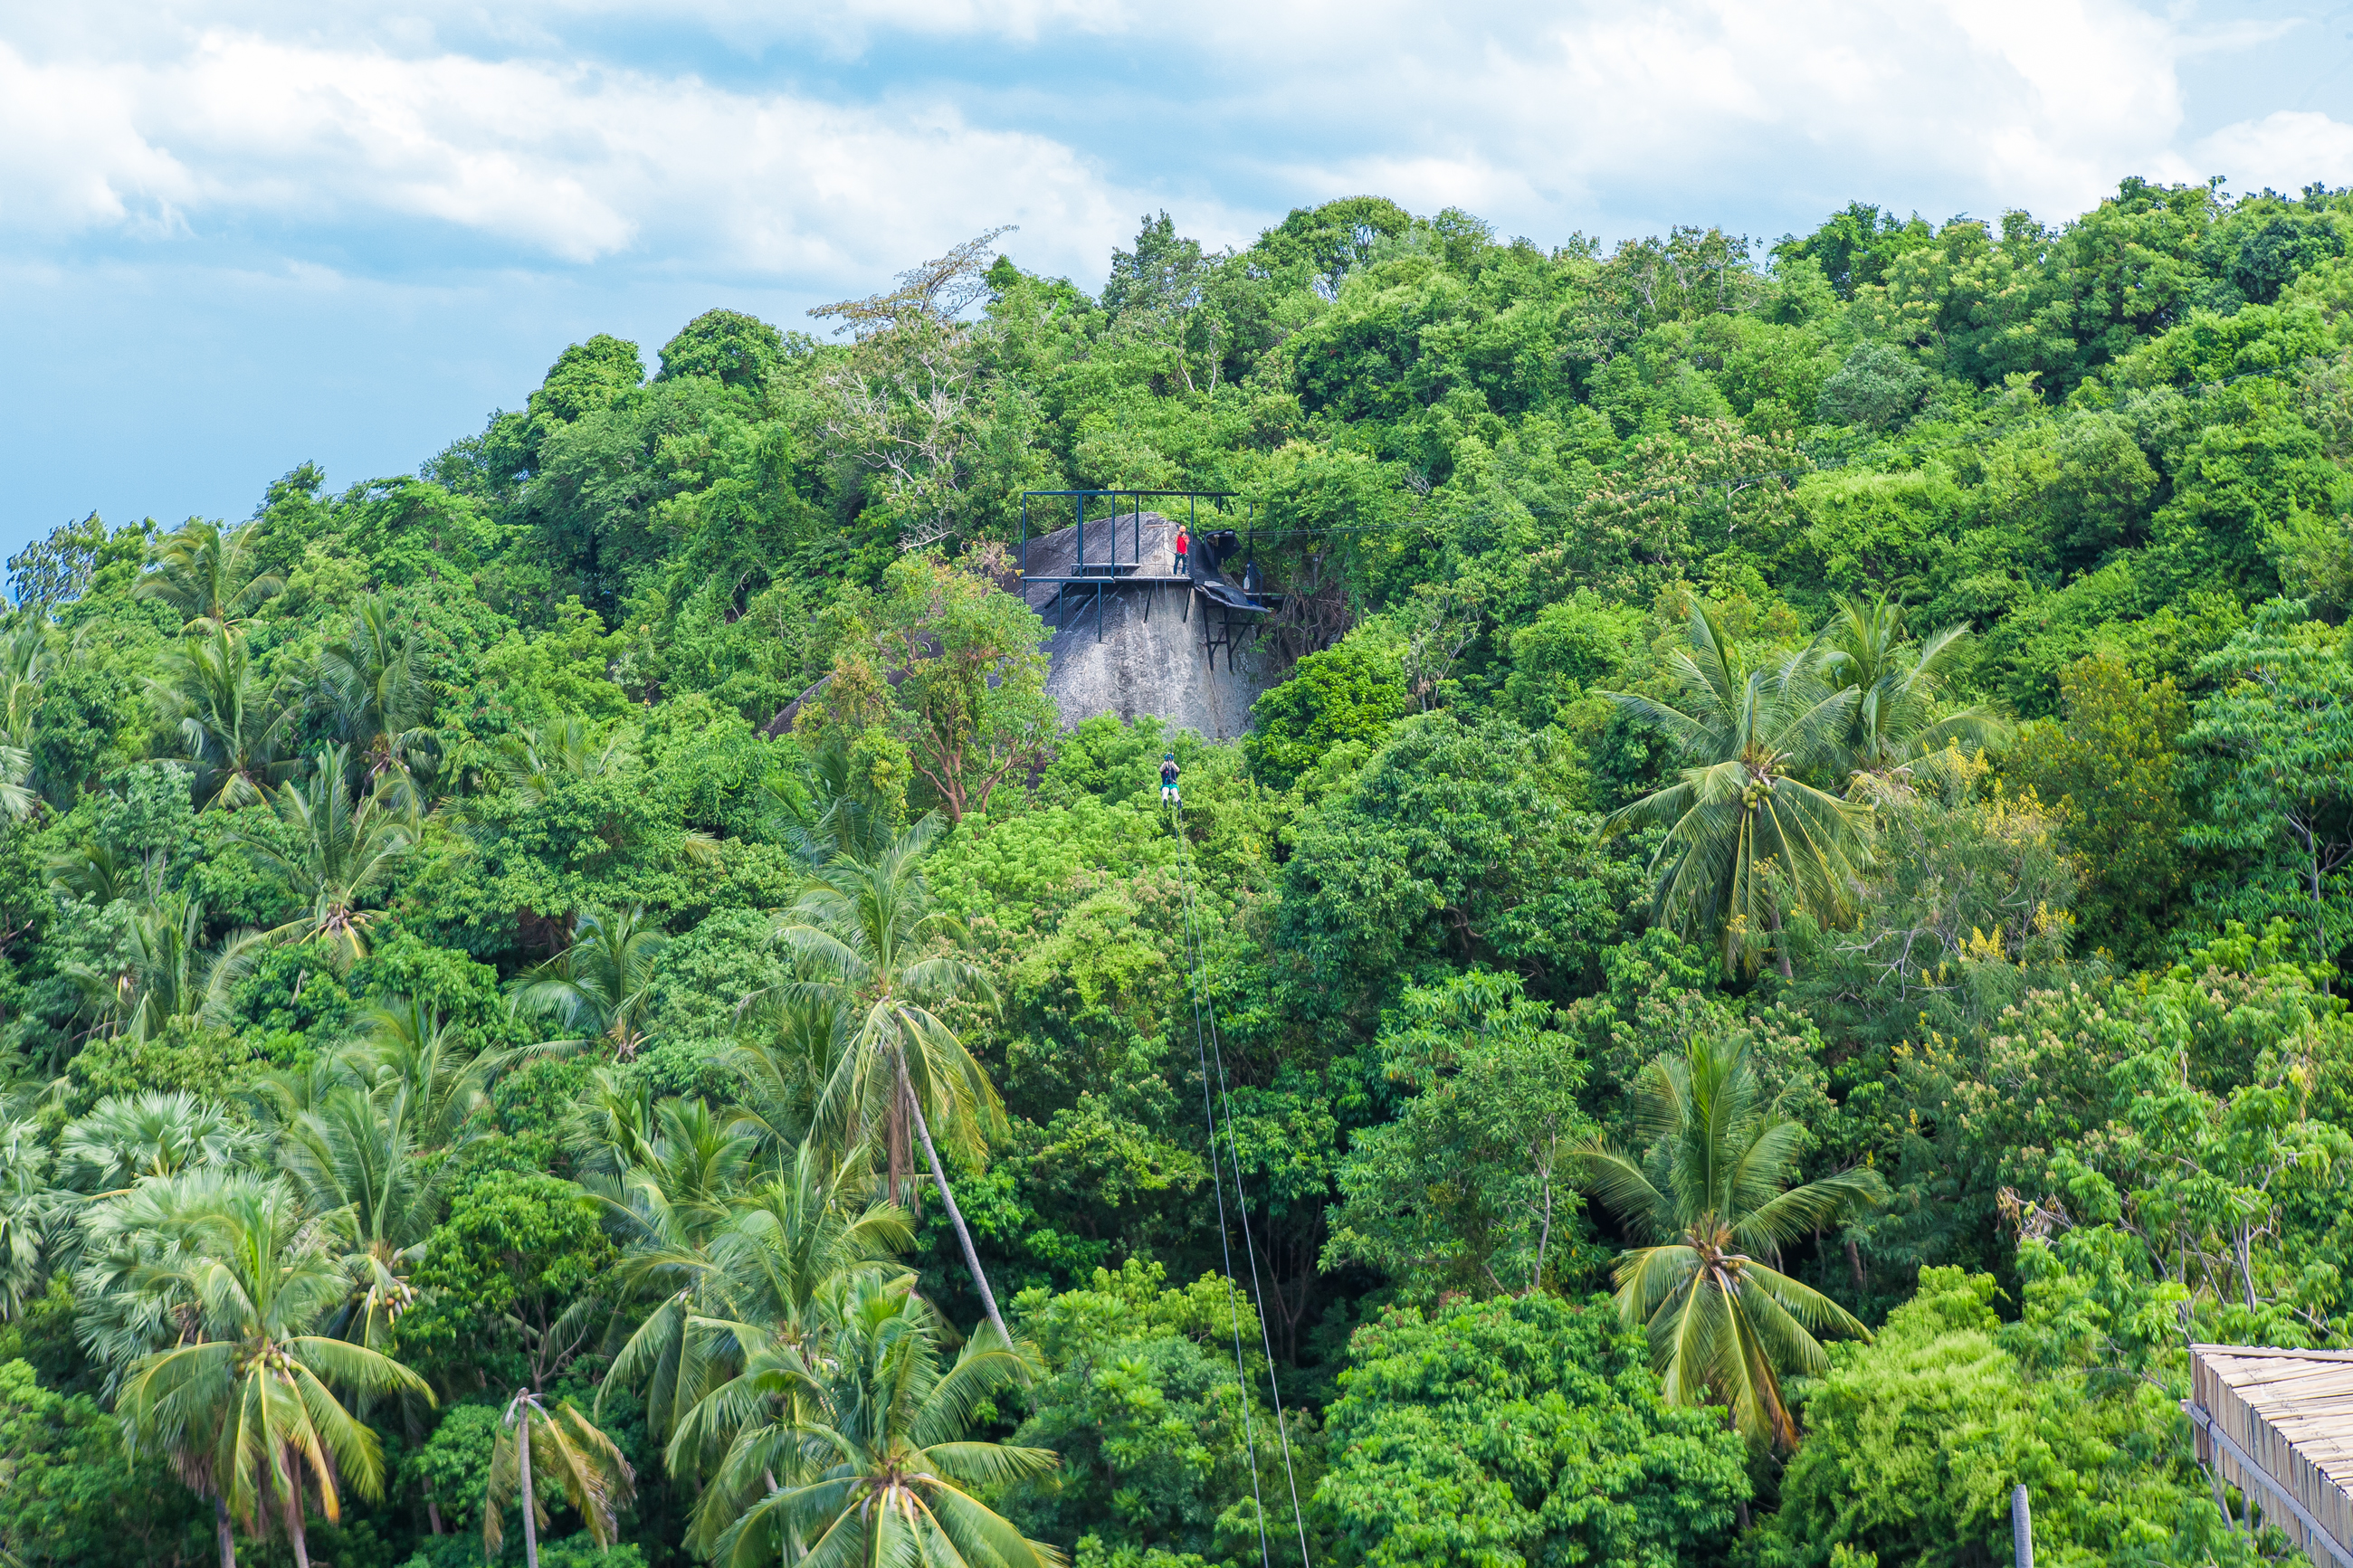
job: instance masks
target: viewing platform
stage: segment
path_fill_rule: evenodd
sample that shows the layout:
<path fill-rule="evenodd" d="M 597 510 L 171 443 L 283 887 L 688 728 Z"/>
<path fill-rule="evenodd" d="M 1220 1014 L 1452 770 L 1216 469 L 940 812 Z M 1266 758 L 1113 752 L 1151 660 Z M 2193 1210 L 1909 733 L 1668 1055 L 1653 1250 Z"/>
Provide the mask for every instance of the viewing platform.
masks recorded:
<path fill-rule="evenodd" d="M 1240 735 L 1261 680 L 1240 658 L 1282 605 L 1282 595 L 1245 585 L 1259 575 L 1248 556 L 1247 531 L 1231 529 L 1233 497 L 1215 493 L 1087 490 L 1025 493 L 1017 589 L 1053 628 L 1049 686 L 1070 722 L 1106 710 L 1129 720 L 1147 713 L 1213 739 Z M 1174 550 L 1180 526 L 1192 544 L 1180 571 Z M 1042 523 L 1065 520 L 1063 526 L 1041 531 Z M 1239 555 L 1242 574 L 1228 570 Z M 1195 632 L 1195 601 L 1202 611 Z"/>

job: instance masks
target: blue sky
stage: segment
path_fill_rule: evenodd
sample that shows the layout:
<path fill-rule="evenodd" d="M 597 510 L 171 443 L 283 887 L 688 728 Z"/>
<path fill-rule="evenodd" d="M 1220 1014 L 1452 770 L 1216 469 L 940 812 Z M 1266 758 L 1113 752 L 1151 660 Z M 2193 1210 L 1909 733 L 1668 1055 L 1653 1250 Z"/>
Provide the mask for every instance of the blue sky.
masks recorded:
<path fill-rule="evenodd" d="M 872 290 L 897 270 L 1000 222 L 1016 260 L 1099 288 L 1111 250 L 1157 208 L 1210 244 L 1240 243 L 1294 205 L 1372 191 L 1426 213 L 1453 204 L 1547 245 L 1580 229 L 1611 241 L 1694 221 L 1777 237 L 1856 197 L 1941 219 L 2023 205 L 2049 220 L 2075 213 L 2128 174 L 2253 187 L 2353 183 L 2353 4 L 2131 5 L 2123 0 L 1685 0 L 1538 5 L 1097 0 L 863 0 L 817 9 L 759 0 L 510 0 L 506 3 L 87 0 L 0 7 L 0 552 L 95 509 L 111 521 L 246 516 L 271 478 L 314 458 L 336 485 L 399 472 L 525 395 L 564 344 L 606 330 L 655 349 L 693 313 L 725 304 L 795 327 L 810 303 Z"/>

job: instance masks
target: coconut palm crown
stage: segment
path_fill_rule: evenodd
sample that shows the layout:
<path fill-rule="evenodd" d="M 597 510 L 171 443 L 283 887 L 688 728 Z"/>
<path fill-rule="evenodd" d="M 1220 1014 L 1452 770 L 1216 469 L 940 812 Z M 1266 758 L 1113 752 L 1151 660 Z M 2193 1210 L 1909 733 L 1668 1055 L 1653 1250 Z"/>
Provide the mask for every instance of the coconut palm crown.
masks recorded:
<path fill-rule="evenodd" d="M 1683 763 L 1675 782 L 1620 809 L 1605 822 L 1606 834 L 1659 824 L 1668 830 L 1656 854 L 1653 918 L 1690 935 L 1718 934 L 1725 968 L 1754 967 L 1759 942 L 1774 936 L 1781 972 L 1790 973 L 1783 917 L 1799 908 L 1827 924 L 1847 912 L 1851 888 L 1869 857 L 1869 811 L 1806 780 L 1842 775 L 1843 742 L 1858 700 L 1854 689 L 1833 689 L 1823 678 L 1821 655 L 1808 649 L 1753 669 L 1704 605 L 1694 603 L 1687 629 L 1688 647 L 1672 654 L 1668 669 L 1684 694 L 1681 706 L 1630 692 L 1601 694 L 1662 730 Z"/>
<path fill-rule="evenodd" d="M 1862 1167 L 1788 1188 L 1802 1128 L 1764 1096 L 1746 1051 L 1695 1038 L 1683 1057 L 1662 1056 L 1645 1068 L 1636 1089 L 1637 1124 L 1648 1152 L 1640 1158 L 1596 1142 L 1578 1152 L 1584 1186 L 1614 1214 L 1626 1232 L 1649 1241 L 1621 1252 L 1615 1269 L 1620 1310 L 1629 1326 L 1645 1326 L 1664 1395 L 1672 1403 L 1724 1405 L 1735 1425 L 1754 1440 L 1788 1448 L 1799 1436 L 1779 1383 L 1784 1373 L 1820 1373 L 1829 1363 L 1815 1333 L 1831 1329 L 1870 1338 L 1868 1330 L 1842 1307 L 1779 1270 L 1781 1247 L 1883 1201 L 1887 1186 L 1875 1171 Z"/>

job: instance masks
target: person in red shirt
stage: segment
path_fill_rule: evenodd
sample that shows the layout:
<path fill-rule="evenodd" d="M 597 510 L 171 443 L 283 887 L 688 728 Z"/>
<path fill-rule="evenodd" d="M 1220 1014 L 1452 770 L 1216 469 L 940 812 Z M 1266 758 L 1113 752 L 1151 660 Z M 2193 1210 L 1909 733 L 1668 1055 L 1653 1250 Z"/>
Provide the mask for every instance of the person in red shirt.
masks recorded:
<path fill-rule="evenodd" d="M 1182 576 L 1187 574 L 1188 549 L 1188 536 L 1183 525 L 1178 525 L 1175 535 L 1174 551 L 1174 569 L 1176 575 Z"/>

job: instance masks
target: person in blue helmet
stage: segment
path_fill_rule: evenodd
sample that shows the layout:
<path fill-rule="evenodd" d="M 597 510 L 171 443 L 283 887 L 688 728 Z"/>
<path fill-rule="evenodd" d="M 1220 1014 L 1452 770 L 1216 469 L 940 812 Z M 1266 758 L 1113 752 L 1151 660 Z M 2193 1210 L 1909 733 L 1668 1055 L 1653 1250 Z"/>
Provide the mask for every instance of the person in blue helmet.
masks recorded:
<path fill-rule="evenodd" d="M 1165 753 L 1160 769 L 1162 800 L 1166 803 L 1175 805 L 1180 804 L 1180 799 L 1177 780 L 1180 770 L 1172 752 Z"/>

